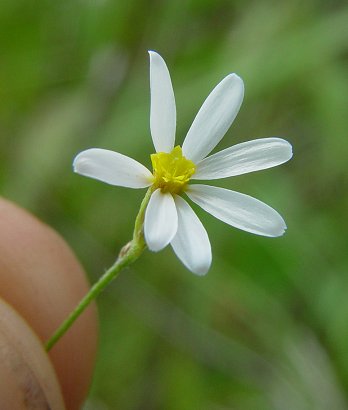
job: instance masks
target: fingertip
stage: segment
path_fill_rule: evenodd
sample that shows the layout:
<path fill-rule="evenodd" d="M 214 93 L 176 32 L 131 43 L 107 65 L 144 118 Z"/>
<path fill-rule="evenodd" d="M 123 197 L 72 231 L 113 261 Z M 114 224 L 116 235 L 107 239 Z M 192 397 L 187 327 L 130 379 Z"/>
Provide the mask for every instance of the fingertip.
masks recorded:
<path fill-rule="evenodd" d="M 15 409 L 17 410 L 47 408 L 54 410 L 64 410 L 65 408 L 62 395 L 57 378 L 52 365 L 39 339 L 20 315 L 9 305 L 0 298 L 0 360 L 1 364 L 0 369 L 0 409 Z"/>

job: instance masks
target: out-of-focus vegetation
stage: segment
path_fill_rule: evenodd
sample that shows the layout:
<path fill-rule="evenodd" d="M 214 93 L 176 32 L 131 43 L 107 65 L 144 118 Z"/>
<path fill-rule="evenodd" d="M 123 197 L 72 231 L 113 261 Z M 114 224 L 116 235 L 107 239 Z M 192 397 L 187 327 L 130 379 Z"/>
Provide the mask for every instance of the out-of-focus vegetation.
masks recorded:
<path fill-rule="evenodd" d="M 239 115 L 219 148 L 258 137 L 282 136 L 294 144 L 294 160 L 280 167 L 223 181 L 223 186 L 255 196 L 277 209 L 284 216 L 289 229 L 284 237 L 276 239 L 258 237 L 232 228 L 194 207 L 209 232 L 213 250 L 213 266 L 206 277 L 196 277 L 183 267 L 169 248 L 158 254 L 148 252 L 129 270 L 125 271 L 98 300 L 101 322 L 100 348 L 93 386 L 85 409 L 169 409 L 323 410 L 348 408 L 348 219 L 347 168 L 348 146 L 348 4 L 343 1 L 256 1 L 200 0 L 158 1 L 74 0 L 52 1 L 2 0 L 0 6 L 0 181 L 2 194 L 22 205 L 58 230 L 76 251 L 93 282 L 112 263 L 122 245 L 130 239 L 135 215 L 145 192 L 113 187 L 71 173 L 71 161 L 77 152 L 93 146 L 117 150 L 150 166 L 149 154 L 153 151 L 149 130 L 149 81 L 147 48 L 159 51 L 170 67 L 177 102 L 178 118 L 177 140 L 181 143 L 200 105 L 214 86 L 229 72 L 237 72 L 246 82 L 246 96 Z"/>

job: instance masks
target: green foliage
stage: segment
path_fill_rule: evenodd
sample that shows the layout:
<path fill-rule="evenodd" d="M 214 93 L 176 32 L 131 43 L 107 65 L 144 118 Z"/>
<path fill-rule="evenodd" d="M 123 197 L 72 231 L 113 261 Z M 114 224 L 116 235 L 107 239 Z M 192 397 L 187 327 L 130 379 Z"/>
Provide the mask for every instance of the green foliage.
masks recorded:
<path fill-rule="evenodd" d="M 348 5 L 342 1 L 201 1 L 130 1 L 94 0 L 48 1 L 2 0 L 0 7 L 0 48 L 1 194 L 21 204 L 59 231 L 76 251 L 93 281 L 112 263 L 122 245 L 131 238 L 134 219 L 144 192 L 111 187 L 71 173 L 71 164 L 75 153 L 93 146 L 115 150 L 135 158 L 150 167 L 149 92 L 147 49 L 159 51 L 169 64 L 176 95 L 178 112 L 177 141 L 181 142 L 204 98 L 224 75 L 236 71 L 245 81 L 246 97 L 239 116 L 219 148 L 258 137 L 281 136 L 293 143 L 295 156 L 291 162 L 275 169 L 224 180 L 222 185 L 257 197 L 280 211 L 289 226 L 285 236 L 277 239 L 261 238 L 231 228 L 195 208 L 207 228 L 213 247 L 213 265 L 206 278 L 195 277 L 182 266 L 170 249 L 157 254 L 147 252 L 131 269 L 124 272 L 98 300 L 101 320 L 101 336 L 99 356 L 88 406 L 94 409 L 210 409 L 282 410 L 341 409 L 348 408 L 348 302 L 347 205 L 348 53 Z"/>

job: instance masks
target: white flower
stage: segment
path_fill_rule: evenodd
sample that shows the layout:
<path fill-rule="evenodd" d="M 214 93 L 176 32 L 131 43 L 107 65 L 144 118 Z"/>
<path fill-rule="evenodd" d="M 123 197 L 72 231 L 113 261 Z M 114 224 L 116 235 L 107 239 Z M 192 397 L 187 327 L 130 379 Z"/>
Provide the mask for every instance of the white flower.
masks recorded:
<path fill-rule="evenodd" d="M 184 193 L 194 202 L 217 218 L 230 225 L 255 234 L 273 237 L 282 235 L 286 228 L 284 220 L 273 208 L 250 196 L 222 188 L 199 184 L 187 184 L 192 180 L 210 180 L 228 177 L 273 167 L 289 160 L 292 156 L 292 148 L 288 142 L 279 138 L 268 138 L 258 139 L 236 145 L 209 156 L 208 155 L 220 141 L 234 120 L 240 108 L 244 93 L 243 81 L 235 74 L 228 75 L 216 86 L 204 102 L 188 132 L 182 147 L 174 147 L 176 124 L 176 105 L 169 71 L 162 57 L 154 51 L 150 51 L 150 77 L 151 99 L 150 128 L 156 153 L 151 155 L 153 173 L 135 160 L 116 152 L 94 148 L 82 152 L 74 159 L 74 169 L 77 173 L 94 178 L 113 185 L 135 188 L 143 188 L 152 186 L 152 194 L 145 212 L 144 231 L 145 240 L 150 250 L 159 251 L 170 243 L 175 253 L 188 269 L 197 274 L 202 275 L 208 271 L 211 263 L 211 246 L 206 230 L 190 206 L 181 196 Z"/>

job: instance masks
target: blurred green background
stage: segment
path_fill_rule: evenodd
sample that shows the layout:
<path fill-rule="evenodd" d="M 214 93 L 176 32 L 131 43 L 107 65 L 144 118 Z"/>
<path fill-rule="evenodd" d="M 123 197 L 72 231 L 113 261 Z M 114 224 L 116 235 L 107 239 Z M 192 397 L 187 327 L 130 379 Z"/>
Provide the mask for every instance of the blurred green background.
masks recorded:
<path fill-rule="evenodd" d="M 93 282 L 113 262 L 121 246 L 131 238 L 134 218 L 145 191 L 113 187 L 73 174 L 70 166 L 76 153 L 92 146 L 115 150 L 132 157 L 150 167 L 150 155 L 153 151 L 149 130 L 149 81 L 147 49 L 156 49 L 165 59 L 170 69 L 177 102 L 178 118 L 177 141 L 181 143 L 200 105 L 214 86 L 228 73 L 236 72 L 245 80 L 246 94 L 239 116 L 218 148 L 259 137 L 280 136 L 294 144 L 294 159 L 284 166 L 222 181 L 223 186 L 255 196 L 277 209 L 284 217 L 289 228 L 284 237 L 274 239 L 259 237 L 234 229 L 194 207 L 208 231 L 213 247 L 213 266 L 206 277 L 197 277 L 185 269 L 169 248 L 157 254 L 148 252 L 130 269 L 123 273 L 98 300 L 101 323 L 100 347 L 93 385 L 85 408 L 135 410 L 151 409 L 186 410 L 348 409 L 348 255 L 347 251 L 348 61 L 348 6 L 346 1 L 197 0 L 161 1 L 72 0 L 55 2 L 47 0 L 2 0 L 0 6 L 0 180 L 1 194 L 21 204 L 60 232 L 76 252 Z"/>

